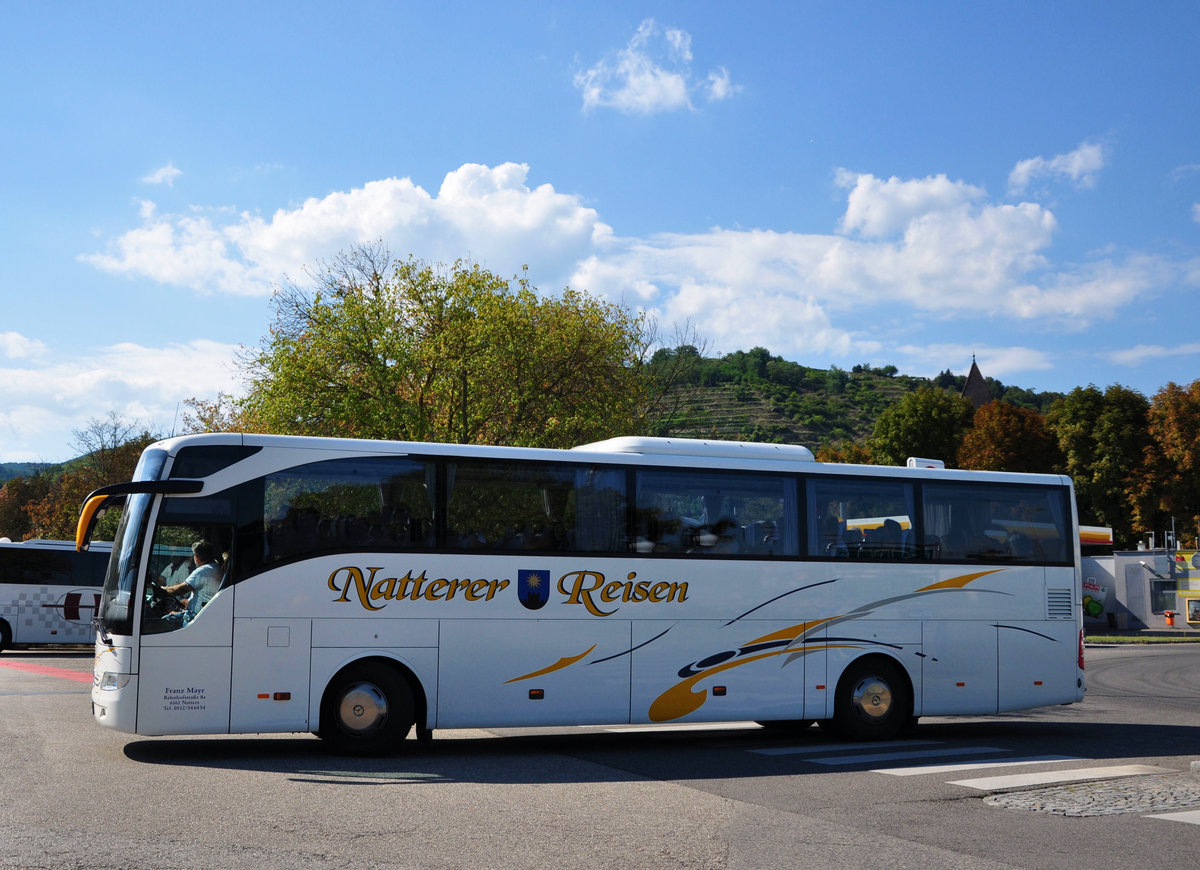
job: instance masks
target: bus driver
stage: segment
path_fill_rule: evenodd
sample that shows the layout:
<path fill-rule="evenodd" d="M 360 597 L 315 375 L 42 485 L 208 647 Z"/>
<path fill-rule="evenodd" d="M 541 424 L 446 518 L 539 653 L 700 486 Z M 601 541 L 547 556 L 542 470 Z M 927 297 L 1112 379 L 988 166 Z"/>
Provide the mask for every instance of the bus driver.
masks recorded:
<path fill-rule="evenodd" d="M 171 586 L 160 587 L 167 594 L 178 597 L 188 595 L 186 610 L 168 614 L 167 619 L 174 620 L 181 620 L 184 625 L 188 624 L 219 590 L 222 578 L 212 545 L 206 541 L 198 541 L 192 544 L 192 550 L 195 569 L 184 581 Z"/>

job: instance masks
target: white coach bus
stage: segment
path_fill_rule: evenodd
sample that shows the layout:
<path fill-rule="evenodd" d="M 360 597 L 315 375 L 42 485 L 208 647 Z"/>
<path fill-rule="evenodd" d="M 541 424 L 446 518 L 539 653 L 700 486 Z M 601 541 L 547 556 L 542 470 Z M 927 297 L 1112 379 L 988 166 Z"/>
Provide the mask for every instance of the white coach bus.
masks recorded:
<path fill-rule="evenodd" d="M 1080 701 L 1084 692 L 1079 537 L 1071 482 L 1061 476 L 822 464 L 800 446 L 625 437 L 568 450 L 534 449 L 227 434 L 176 437 L 147 447 L 132 480 L 91 494 L 81 513 L 77 546 L 84 549 L 96 516 L 114 500 L 125 504 L 100 604 L 92 697 L 94 717 L 101 725 L 143 735 L 313 731 L 344 753 L 395 751 L 414 726 L 422 739 L 438 728 L 755 720 L 770 725 L 822 723 L 854 739 L 890 739 L 921 715 L 986 714 Z M 221 586 L 202 607 L 166 596 L 200 595 L 168 575 L 167 562 L 202 541 Z"/>
<path fill-rule="evenodd" d="M 0 652 L 14 645 L 91 644 L 96 639 L 92 621 L 96 613 L 109 556 L 109 543 L 95 543 L 88 552 L 76 552 L 73 542 L 42 539 L 14 542 L 0 540 Z"/>

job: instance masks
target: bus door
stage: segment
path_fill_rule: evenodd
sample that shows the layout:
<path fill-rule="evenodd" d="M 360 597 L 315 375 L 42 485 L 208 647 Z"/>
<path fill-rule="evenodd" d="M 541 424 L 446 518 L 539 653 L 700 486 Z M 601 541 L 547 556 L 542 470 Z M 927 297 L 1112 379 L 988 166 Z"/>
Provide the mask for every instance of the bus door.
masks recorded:
<path fill-rule="evenodd" d="M 309 731 L 309 705 L 310 650 L 312 643 L 312 619 L 260 618 L 235 618 L 232 691 L 230 705 L 230 733 L 255 733 L 263 731 Z"/>
<path fill-rule="evenodd" d="M 998 623 L 999 677 L 999 711 L 1020 709 L 1082 699 L 1077 657 L 1063 651 L 1076 651 L 1080 642 L 1073 568 L 1030 569 L 1030 573 L 1037 571 L 1045 576 L 1044 619 L 1005 620 Z M 1041 603 L 1034 593 L 1029 599 Z"/>
<path fill-rule="evenodd" d="M 833 714 L 833 700 L 834 692 L 828 687 L 828 626 L 823 624 L 808 630 L 804 639 L 804 706 L 801 718 L 818 720 L 830 718 Z"/>
<path fill-rule="evenodd" d="M 146 734 L 224 733 L 229 731 L 234 601 L 235 590 L 231 584 L 233 529 L 232 497 L 221 495 L 203 498 L 163 498 L 141 584 L 140 648 L 137 733 Z"/>
<path fill-rule="evenodd" d="M 924 659 L 921 715 L 994 714 L 998 707 L 998 664 L 997 631 L 995 621 L 929 620 L 922 625 Z"/>

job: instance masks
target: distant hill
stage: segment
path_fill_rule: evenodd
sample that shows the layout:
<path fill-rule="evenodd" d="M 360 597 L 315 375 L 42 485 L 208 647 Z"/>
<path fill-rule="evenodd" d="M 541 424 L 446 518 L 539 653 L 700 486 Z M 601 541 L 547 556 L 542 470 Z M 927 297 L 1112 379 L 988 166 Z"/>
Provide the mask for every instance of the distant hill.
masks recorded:
<path fill-rule="evenodd" d="M 851 370 L 811 368 L 776 357 L 760 347 L 750 352 L 737 352 L 718 359 L 694 357 L 692 375 L 671 394 L 677 410 L 654 434 L 673 436 L 802 444 L 813 448 L 845 441 L 861 443 L 871 435 L 882 412 L 922 386 L 934 386 L 961 393 L 967 377 L 944 371 L 934 379 L 901 375 L 894 366 L 876 367 L 861 364 Z M 985 378 L 990 396 L 1044 413 L 1062 393 L 1039 393 Z M 690 349 L 661 352 L 652 365 L 666 365 L 670 356 Z"/>
<path fill-rule="evenodd" d="M 27 477 L 32 476 L 45 469 L 53 467 L 52 463 L 0 463 L 0 484 L 16 477 Z"/>

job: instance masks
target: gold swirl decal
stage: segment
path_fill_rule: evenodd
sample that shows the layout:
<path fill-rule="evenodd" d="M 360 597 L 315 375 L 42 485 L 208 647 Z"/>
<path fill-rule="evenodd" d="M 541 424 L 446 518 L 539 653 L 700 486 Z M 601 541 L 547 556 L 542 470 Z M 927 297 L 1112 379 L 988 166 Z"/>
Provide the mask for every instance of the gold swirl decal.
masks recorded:
<path fill-rule="evenodd" d="M 566 657 L 561 658 L 555 663 L 549 666 L 533 672 L 507 680 L 506 684 L 545 675 L 567 667 L 579 661 L 591 653 L 597 645 L 593 644 L 593 646 L 576 656 Z"/>
<path fill-rule="evenodd" d="M 855 649 L 868 645 L 897 646 L 875 639 L 827 638 L 808 646 L 803 646 L 806 636 L 818 628 L 861 619 L 883 606 L 933 593 L 961 591 L 975 580 L 1004 569 L 995 569 L 953 577 L 916 590 L 911 593 L 872 602 L 843 615 L 810 621 L 790 626 L 761 636 L 737 648 L 716 653 L 682 668 L 678 673 L 681 681 L 660 694 L 651 704 L 648 713 L 649 719 L 656 723 L 680 718 L 696 711 L 705 703 L 708 693 L 706 689 L 694 691 L 695 686 L 703 679 L 737 667 L 787 653 L 783 667 L 813 651 L 848 648 Z"/>

